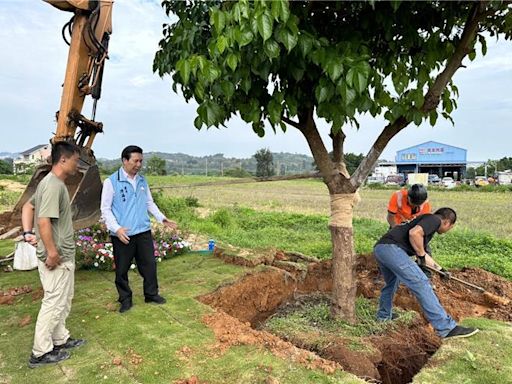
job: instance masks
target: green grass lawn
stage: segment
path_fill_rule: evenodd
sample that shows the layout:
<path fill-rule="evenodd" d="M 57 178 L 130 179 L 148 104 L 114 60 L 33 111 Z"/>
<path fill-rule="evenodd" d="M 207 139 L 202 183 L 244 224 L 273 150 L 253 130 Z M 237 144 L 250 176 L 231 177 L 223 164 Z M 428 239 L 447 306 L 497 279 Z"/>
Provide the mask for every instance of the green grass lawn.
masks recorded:
<path fill-rule="evenodd" d="M 469 339 L 457 339 L 445 342 L 419 374 L 414 377 L 413 384 L 436 384 L 441 383 L 508 384 L 512 383 L 512 328 L 510 324 L 484 319 L 466 319 L 463 325 L 477 327 L 482 331 Z"/>
<path fill-rule="evenodd" d="M 232 281 L 245 272 L 244 268 L 225 264 L 209 256 L 188 254 L 158 264 L 160 292 L 168 299 L 167 305 L 159 306 L 143 303 L 141 280 L 135 272 L 130 274 L 134 296 L 134 308 L 121 316 L 117 311 L 116 294 L 113 282 L 114 273 L 105 272 L 77 271 L 75 297 L 68 324 L 73 336 L 87 339 L 87 345 L 72 351 L 72 358 L 58 365 L 32 369 L 27 368 L 27 360 L 31 350 L 35 321 L 41 301 L 33 301 L 30 294 L 19 296 L 14 305 L 0 305 L 0 383 L 63 383 L 68 382 L 87 383 L 167 383 L 195 375 L 202 381 L 210 383 L 262 383 L 271 377 L 282 383 L 363 383 L 365 382 L 343 372 L 328 375 L 276 357 L 265 349 L 251 346 L 238 346 L 230 348 L 225 354 L 218 354 L 212 349 L 215 343 L 213 333 L 200 321 L 203 314 L 210 312 L 209 308 L 195 300 L 196 296 L 211 291 L 220 284 Z M 0 289 L 28 284 L 36 289 L 40 284 L 37 271 L 2 274 Z M 28 315 L 32 322 L 21 328 L 19 322 Z M 192 351 L 185 357 L 180 352 L 185 347 Z M 119 366 L 112 363 L 117 356 L 123 363 Z M 138 355 L 142 359 L 139 365 L 132 361 Z"/>
<path fill-rule="evenodd" d="M 15 249 L 15 243 L 14 241 L 10 239 L 5 239 L 7 240 L 0 240 L 0 258 L 4 257 L 12 253 Z"/>

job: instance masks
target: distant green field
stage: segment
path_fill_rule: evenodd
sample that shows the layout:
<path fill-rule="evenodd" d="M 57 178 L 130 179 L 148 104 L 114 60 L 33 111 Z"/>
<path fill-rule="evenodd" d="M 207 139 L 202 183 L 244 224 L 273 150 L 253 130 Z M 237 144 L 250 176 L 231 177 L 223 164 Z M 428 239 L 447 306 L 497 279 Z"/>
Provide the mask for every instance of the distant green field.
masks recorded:
<path fill-rule="evenodd" d="M 230 180 L 239 181 L 240 179 L 198 176 L 147 176 L 152 189 L 163 186 L 172 186 L 176 188 L 163 189 L 165 196 L 178 197 L 195 197 L 206 210 L 239 205 L 263 211 L 329 215 L 329 201 L 327 189 L 321 180 L 313 179 L 286 181 L 260 182 L 226 185 L 194 186 L 192 184 L 225 182 Z M 432 190 L 428 196 L 434 209 L 445 206 L 453 207 L 457 212 L 459 217 L 457 228 L 486 233 L 501 238 L 512 239 L 512 221 L 509 216 L 512 209 L 512 193 L 468 192 L 446 191 Z M 392 192 L 391 190 L 363 189 L 361 193 L 362 201 L 355 209 L 355 217 L 368 218 L 385 222 L 387 202 Z M 0 191 L 0 211 L 11 209 L 19 196 L 19 193 Z"/>
<path fill-rule="evenodd" d="M 329 200 L 327 188 L 321 180 L 309 180 L 262 182 L 216 186 L 203 186 L 176 188 L 163 190 L 166 195 L 185 197 L 191 196 L 196 197 L 203 206 L 209 209 L 239 205 L 265 211 L 329 215 Z M 430 191 L 429 198 L 434 209 L 446 206 L 454 208 L 458 214 L 457 228 L 487 233 L 502 238 L 512 239 L 512 221 L 509 216 L 512 209 L 512 193 L 506 193 L 439 191 Z M 388 200 L 393 192 L 389 190 L 362 189 L 361 193 L 362 201 L 355 209 L 355 216 L 361 218 L 368 218 L 385 222 Z M 170 185 L 191 184 L 186 176 L 181 179 L 172 178 L 150 179 L 156 185 Z M 220 178 L 211 178 L 212 181 Z"/>

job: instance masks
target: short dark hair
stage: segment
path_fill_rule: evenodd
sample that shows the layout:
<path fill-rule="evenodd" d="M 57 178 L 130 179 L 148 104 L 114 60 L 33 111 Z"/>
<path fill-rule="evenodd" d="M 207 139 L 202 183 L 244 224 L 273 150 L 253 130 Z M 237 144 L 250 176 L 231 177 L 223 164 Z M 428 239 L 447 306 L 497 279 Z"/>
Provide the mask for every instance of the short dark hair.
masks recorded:
<path fill-rule="evenodd" d="M 427 200 L 428 196 L 426 188 L 421 184 L 413 184 L 408 190 L 408 195 L 410 202 L 414 205 L 419 206 L 425 202 Z"/>
<path fill-rule="evenodd" d="M 62 156 L 69 158 L 73 156 L 76 153 L 80 154 L 80 150 L 77 145 L 69 142 L 63 141 L 59 141 L 59 142 L 52 144 L 51 155 L 51 161 L 52 165 L 57 164 L 60 160 Z"/>
<path fill-rule="evenodd" d="M 457 220 L 457 216 L 456 211 L 451 208 L 445 207 L 437 209 L 434 214 L 437 215 L 441 216 L 442 219 L 449 220 L 451 224 L 455 224 L 456 220 Z"/>
<path fill-rule="evenodd" d="M 130 160 L 132 152 L 133 153 L 138 153 L 143 154 L 143 152 L 142 148 L 139 147 L 134 145 L 129 145 L 123 149 L 121 156 L 122 161 L 123 159 Z"/>

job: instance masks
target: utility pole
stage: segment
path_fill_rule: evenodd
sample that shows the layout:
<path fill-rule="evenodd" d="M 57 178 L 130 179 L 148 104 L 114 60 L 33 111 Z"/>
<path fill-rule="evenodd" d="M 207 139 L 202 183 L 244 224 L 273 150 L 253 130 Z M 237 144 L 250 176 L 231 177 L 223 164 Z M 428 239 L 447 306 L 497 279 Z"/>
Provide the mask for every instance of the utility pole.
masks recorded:
<path fill-rule="evenodd" d="M 205 161 L 205 175 L 208 176 L 208 158 L 206 158 Z"/>
<path fill-rule="evenodd" d="M 223 176 L 223 163 L 221 160 L 221 176 Z"/>

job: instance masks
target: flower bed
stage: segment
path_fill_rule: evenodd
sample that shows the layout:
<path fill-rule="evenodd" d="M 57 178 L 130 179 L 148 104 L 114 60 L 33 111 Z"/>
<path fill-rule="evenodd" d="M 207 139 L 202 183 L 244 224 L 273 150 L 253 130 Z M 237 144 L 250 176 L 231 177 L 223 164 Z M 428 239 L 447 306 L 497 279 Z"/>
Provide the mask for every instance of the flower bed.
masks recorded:
<path fill-rule="evenodd" d="M 75 232 L 76 250 L 76 262 L 77 268 L 86 269 L 93 269 L 111 271 L 115 269 L 115 265 L 113 253 L 113 247 L 110 241 L 110 236 L 104 225 L 98 223 L 91 227 L 79 230 Z M 157 262 L 182 254 L 190 250 L 188 242 L 184 241 L 178 233 L 160 225 L 153 224 L 152 229 L 154 244 L 154 255 Z M 133 270 L 136 266 L 133 263 L 131 267 Z"/>

